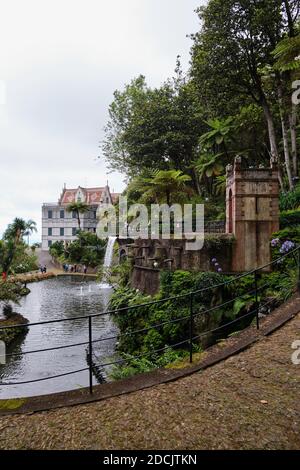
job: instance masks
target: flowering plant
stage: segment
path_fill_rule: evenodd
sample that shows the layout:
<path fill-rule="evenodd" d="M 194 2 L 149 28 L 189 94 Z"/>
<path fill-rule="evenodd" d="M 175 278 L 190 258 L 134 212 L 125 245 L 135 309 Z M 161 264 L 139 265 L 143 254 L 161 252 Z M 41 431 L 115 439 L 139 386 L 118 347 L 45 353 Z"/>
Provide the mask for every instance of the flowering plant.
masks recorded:
<path fill-rule="evenodd" d="M 221 273 L 222 271 L 222 269 L 218 262 L 216 258 L 212 258 L 211 261 L 211 262 L 213 265 L 216 271 L 216 272 Z"/>
<path fill-rule="evenodd" d="M 275 238 L 271 240 L 271 244 L 272 248 L 279 248 L 279 253 L 281 254 L 285 254 L 287 253 L 296 247 L 295 243 L 293 241 L 289 240 L 282 241 L 278 238 Z"/>
<path fill-rule="evenodd" d="M 286 240 L 282 245 L 279 250 L 281 254 L 283 254 L 287 253 L 293 249 L 295 248 L 295 243 L 289 240 Z"/>

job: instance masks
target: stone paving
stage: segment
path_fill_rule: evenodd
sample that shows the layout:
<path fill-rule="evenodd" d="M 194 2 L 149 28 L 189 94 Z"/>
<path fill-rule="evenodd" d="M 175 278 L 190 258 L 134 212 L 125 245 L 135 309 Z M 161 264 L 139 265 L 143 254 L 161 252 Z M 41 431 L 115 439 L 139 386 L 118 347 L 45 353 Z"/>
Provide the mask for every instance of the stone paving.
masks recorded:
<path fill-rule="evenodd" d="M 291 346 L 295 340 L 300 340 L 300 313 L 295 318 L 271 335 L 262 339 L 245 351 L 201 372 L 168 384 L 159 385 L 148 389 L 94 403 L 50 411 L 24 415 L 4 416 L 0 418 L 0 449 L 192 449 L 300 449 L 300 365 L 293 364 L 291 357 L 293 350 Z"/>

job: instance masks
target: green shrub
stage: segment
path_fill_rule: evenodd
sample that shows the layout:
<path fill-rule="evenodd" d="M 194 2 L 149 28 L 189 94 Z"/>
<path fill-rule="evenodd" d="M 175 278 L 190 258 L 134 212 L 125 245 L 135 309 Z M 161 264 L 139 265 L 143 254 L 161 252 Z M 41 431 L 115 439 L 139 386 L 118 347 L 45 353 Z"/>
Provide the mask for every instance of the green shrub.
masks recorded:
<path fill-rule="evenodd" d="M 127 354 L 123 354 L 122 356 L 127 365 L 115 366 L 110 375 L 114 379 L 116 380 L 132 376 L 137 374 L 142 373 L 148 372 L 156 368 L 160 367 L 164 367 L 172 363 L 176 362 L 185 358 L 188 354 L 188 352 L 184 350 L 178 350 L 176 351 L 171 348 L 167 348 L 161 356 L 155 355 L 150 356 L 136 359 L 132 356 Z M 197 353 L 199 350 L 199 348 L 195 348 Z"/>
<path fill-rule="evenodd" d="M 49 250 L 50 255 L 55 259 L 62 255 L 64 252 L 64 245 L 63 241 L 55 241 L 51 246 Z"/>
<path fill-rule="evenodd" d="M 280 228 L 283 229 L 287 227 L 294 226 L 299 226 L 300 229 L 300 211 L 299 209 L 297 210 L 289 210 L 281 212 L 280 217 Z"/>
<path fill-rule="evenodd" d="M 122 311 L 114 315 L 114 320 L 120 329 L 119 352 L 133 355 L 137 355 L 177 344 L 185 340 L 189 337 L 190 300 L 189 295 L 177 298 L 179 294 L 188 294 L 193 291 L 220 284 L 224 281 L 225 277 L 219 274 L 210 272 L 194 273 L 182 271 L 166 272 L 161 273 L 161 291 L 154 297 L 146 296 L 137 291 L 128 287 L 120 287 L 113 294 L 110 303 L 110 309 L 115 310 L 142 304 L 155 300 L 160 302 Z M 222 299 L 222 293 L 218 287 L 194 296 L 194 306 L 195 312 L 207 309 L 213 305 L 217 305 Z M 136 334 L 131 334 L 132 331 L 147 329 Z M 150 328 L 161 324 L 160 327 Z"/>
<path fill-rule="evenodd" d="M 20 299 L 21 295 L 22 286 L 20 283 L 16 283 L 8 281 L 4 281 L 0 280 L 0 301 L 6 303 L 10 301 L 16 302 Z"/>
<path fill-rule="evenodd" d="M 283 192 L 280 194 L 279 204 L 280 208 L 281 211 L 285 211 L 295 209 L 299 207 L 300 205 L 300 184 L 298 184 L 293 191 L 285 192 L 287 193 Z"/>
<path fill-rule="evenodd" d="M 37 262 L 37 258 L 35 254 L 30 254 L 25 252 L 20 256 L 16 256 L 16 257 L 11 266 L 11 271 L 16 274 L 21 274 L 33 271 L 36 271 L 38 268 Z"/>
<path fill-rule="evenodd" d="M 59 241 L 53 243 L 50 249 L 50 253 L 52 257 L 58 260 L 61 264 L 68 263 L 84 264 L 88 266 L 95 267 L 101 264 L 104 256 L 106 241 L 98 238 L 96 234 L 94 233 L 83 231 L 77 232 L 77 239 L 72 242 L 66 247 L 64 246 L 63 242 Z"/>
<path fill-rule="evenodd" d="M 275 271 L 264 276 L 264 282 L 267 281 L 268 285 L 265 294 L 268 297 L 272 297 L 276 299 L 280 303 L 286 301 L 295 291 L 297 285 L 298 279 L 298 274 L 296 269 L 290 268 L 287 268 Z"/>
<path fill-rule="evenodd" d="M 277 232 L 272 235 L 272 240 L 277 239 L 282 243 L 286 241 L 291 241 L 296 245 L 300 245 L 300 225 L 298 226 L 292 226 L 286 227 L 283 229 Z M 277 250 L 273 250 L 273 254 L 276 254 L 275 258 L 278 257 L 282 256 L 282 254 L 280 254 L 278 248 Z"/>
<path fill-rule="evenodd" d="M 120 331 L 118 350 L 125 363 L 113 369 L 113 378 L 122 378 L 139 373 L 149 371 L 156 367 L 162 367 L 188 355 L 189 343 L 180 344 L 177 348 L 175 345 L 189 339 L 190 327 L 190 292 L 202 291 L 193 295 L 193 306 L 195 314 L 211 310 L 207 314 L 194 316 L 194 331 L 198 334 L 211 331 L 220 326 L 226 327 L 226 335 L 230 334 L 233 329 L 246 327 L 250 324 L 254 314 L 255 306 L 254 279 L 253 274 L 240 277 L 231 277 L 211 272 L 204 272 L 194 273 L 180 270 L 175 272 L 167 271 L 161 272 L 161 287 L 159 293 L 153 297 L 144 295 L 139 291 L 126 286 L 119 287 L 112 296 L 109 307 L 113 310 L 125 309 L 114 314 L 114 320 Z M 297 282 L 297 269 L 295 269 L 295 261 L 292 256 L 287 262 L 276 265 L 271 273 L 260 273 L 258 284 L 259 289 L 258 300 L 262 306 L 269 305 L 271 309 L 288 299 L 294 292 Z M 297 239 L 299 233 L 290 229 L 285 229 L 277 234 L 284 241 L 291 238 Z M 228 327 L 225 325 L 236 318 L 240 318 L 242 322 Z M 211 343 L 199 343 L 205 347 L 217 340 L 217 336 L 211 335 Z M 252 316 L 243 317 L 250 312 L 254 312 Z M 201 290 L 210 286 L 210 290 Z M 157 300 L 158 303 L 147 304 Z M 131 309 L 135 304 L 140 306 Z M 143 330 L 133 334 L 137 330 Z M 153 327 L 162 324 L 158 327 Z"/>

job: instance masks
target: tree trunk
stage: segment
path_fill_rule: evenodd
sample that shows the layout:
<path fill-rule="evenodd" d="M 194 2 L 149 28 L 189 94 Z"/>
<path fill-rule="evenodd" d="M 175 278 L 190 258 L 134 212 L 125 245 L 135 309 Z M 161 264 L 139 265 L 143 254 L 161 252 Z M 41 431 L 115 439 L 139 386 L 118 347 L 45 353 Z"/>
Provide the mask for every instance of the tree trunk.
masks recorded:
<path fill-rule="evenodd" d="M 262 105 L 267 124 L 268 126 L 268 132 L 270 145 L 271 155 L 272 160 L 278 163 L 279 163 L 279 155 L 276 140 L 276 136 L 274 123 L 272 115 L 270 111 L 268 103 L 264 99 Z"/>
<path fill-rule="evenodd" d="M 80 214 L 78 210 L 77 212 L 78 226 L 80 232 L 81 228 Z"/>
<path fill-rule="evenodd" d="M 170 192 L 168 189 L 166 192 L 166 197 L 167 203 L 170 207 L 171 205 L 170 196 Z"/>
<path fill-rule="evenodd" d="M 281 190 L 284 191 L 284 185 L 283 180 L 282 171 L 280 166 L 278 166 L 278 178 Z"/>
<path fill-rule="evenodd" d="M 293 167 L 293 174 L 294 176 L 298 176 L 297 152 L 297 138 L 296 134 L 297 116 L 297 109 L 295 104 L 292 104 L 292 109 L 290 117 L 290 122 L 291 142 L 291 148 Z"/>
<path fill-rule="evenodd" d="M 199 196 L 201 196 L 201 189 L 198 176 L 196 171 L 194 167 L 193 169 L 193 173 L 196 189 Z"/>
<path fill-rule="evenodd" d="M 291 10 L 289 4 L 289 0 L 284 0 L 285 8 L 288 21 L 289 33 L 289 37 L 293 37 L 295 35 L 295 31 L 294 22 Z"/>
<path fill-rule="evenodd" d="M 293 189 L 294 184 L 293 179 L 292 168 L 289 149 L 288 126 L 287 126 L 285 109 L 284 108 L 283 98 L 283 94 L 281 85 L 278 85 L 278 96 L 280 115 L 282 131 L 283 144 L 284 150 L 284 155 L 286 168 L 289 184 L 290 189 Z"/>
<path fill-rule="evenodd" d="M 290 189 L 292 190 L 294 185 L 293 180 L 292 168 L 289 150 L 288 134 L 285 117 L 283 115 L 282 110 L 280 111 L 281 119 L 282 133 L 283 141 L 284 153 L 286 170 L 288 178 L 289 184 Z"/>

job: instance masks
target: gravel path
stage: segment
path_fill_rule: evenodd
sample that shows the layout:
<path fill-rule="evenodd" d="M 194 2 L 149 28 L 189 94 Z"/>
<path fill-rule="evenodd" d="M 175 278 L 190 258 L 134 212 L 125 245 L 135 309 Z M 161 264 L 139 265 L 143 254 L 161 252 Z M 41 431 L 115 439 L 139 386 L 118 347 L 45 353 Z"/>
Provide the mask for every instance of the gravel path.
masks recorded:
<path fill-rule="evenodd" d="M 272 335 L 260 341 L 247 350 L 209 369 L 169 384 L 161 385 L 142 391 L 96 403 L 29 415 L 9 416 L 0 418 L 0 449 L 183 449 L 300 449 L 300 365 L 293 365 L 291 358 L 293 341 L 300 340 L 300 313 L 294 319 Z"/>

